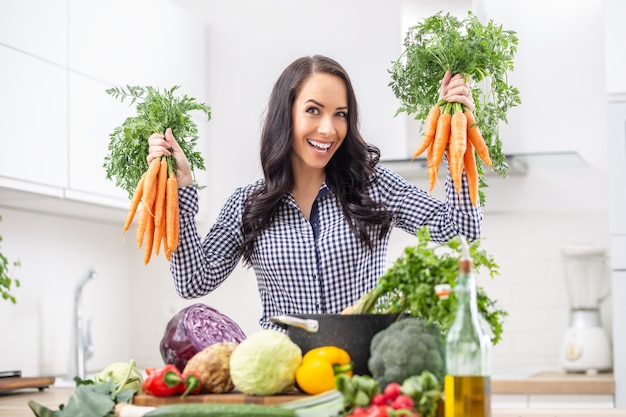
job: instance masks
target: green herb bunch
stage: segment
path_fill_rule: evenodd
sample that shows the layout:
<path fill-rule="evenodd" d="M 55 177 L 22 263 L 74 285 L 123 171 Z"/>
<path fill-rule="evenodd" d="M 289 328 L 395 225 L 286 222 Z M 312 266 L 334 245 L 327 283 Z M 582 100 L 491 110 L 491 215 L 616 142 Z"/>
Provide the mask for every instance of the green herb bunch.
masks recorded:
<path fill-rule="evenodd" d="M 193 173 L 197 169 L 205 170 L 204 161 L 200 153 L 194 150 L 198 139 L 198 131 L 197 126 L 190 116 L 190 111 L 201 111 L 207 118 L 208 122 L 211 118 L 211 108 L 207 105 L 185 95 L 179 96 L 174 95 L 179 86 L 161 90 L 148 86 L 128 86 L 106 89 L 107 94 L 123 102 L 128 99 L 131 105 L 136 104 L 136 116 L 129 117 L 110 134 L 110 139 L 108 148 L 109 152 L 103 165 L 106 170 L 106 179 L 115 179 L 116 185 L 126 191 L 131 198 L 137 183 L 148 167 L 146 159 L 149 147 L 147 138 L 154 133 L 164 133 L 167 128 L 171 128 L 173 134 L 188 159 Z"/>
<path fill-rule="evenodd" d="M 16 261 L 10 262 L 6 256 L 0 251 L 0 294 L 4 300 L 9 300 L 11 303 L 16 304 L 16 300 L 15 296 L 11 294 L 12 287 L 16 288 L 20 287 L 20 281 L 9 276 L 9 269 L 11 266 L 16 267 L 20 266 L 20 262 Z M 0 242 L 2 242 L 2 238 L 0 235 Z M 1 221 L 1 215 L 0 218 Z"/>
<path fill-rule="evenodd" d="M 507 74 L 514 69 L 514 56 L 517 51 L 518 37 L 514 31 L 505 30 L 491 20 L 484 26 L 470 10 L 462 21 L 448 13 L 439 12 L 409 29 L 404 40 L 404 50 L 389 70 L 392 80 L 389 85 L 401 104 L 396 114 L 403 112 L 414 115 L 415 120 L 424 121 L 431 107 L 437 103 L 442 79 L 446 71 L 450 70 L 452 74 L 462 74 L 469 80 L 475 105 L 474 113 L 478 126 L 489 149 L 494 171 L 502 177 L 507 179 L 510 170 L 503 152 L 499 131 L 500 122 L 508 123 L 507 110 L 522 103 L 518 89 L 509 84 Z M 479 188 L 487 187 L 483 166 L 479 165 Z M 480 197 L 484 203 L 484 196 L 481 190 Z"/>
<path fill-rule="evenodd" d="M 446 283 L 454 289 L 459 272 L 459 262 L 462 256 L 461 241 L 459 237 L 452 238 L 445 244 L 435 244 L 431 241 L 427 226 L 417 232 L 418 244 L 406 247 L 403 253 L 379 279 L 375 288 L 361 298 L 355 307 L 355 313 L 405 313 L 438 324 L 444 336 L 452 324 L 457 306 L 457 300 L 454 290 L 447 299 L 440 299 L 435 290 L 435 286 Z M 483 288 L 477 287 L 477 303 L 479 312 L 489 326 L 492 334 L 492 344 L 500 342 L 503 328 L 503 320 L 507 313 L 496 305 L 495 301 L 489 298 Z M 484 249 L 480 249 L 480 241 L 476 240 L 469 245 L 474 271 L 486 270 L 492 279 L 499 274 L 499 267 L 494 260 Z"/>

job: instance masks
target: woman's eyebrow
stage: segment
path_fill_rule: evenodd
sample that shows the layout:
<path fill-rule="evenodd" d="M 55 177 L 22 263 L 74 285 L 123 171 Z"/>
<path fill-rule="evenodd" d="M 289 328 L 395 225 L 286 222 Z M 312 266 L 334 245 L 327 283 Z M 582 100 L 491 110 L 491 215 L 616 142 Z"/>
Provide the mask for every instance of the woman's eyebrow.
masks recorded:
<path fill-rule="evenodd" d="M 325 106 L 321 103 L 317 101 L 314 99 L 309 99 L 305 101 L 305 103 L 309 103 L 309 102 L 313 103 L 318 106 L 324 108 Z M 347 105 L 345 106 L 341 106 L 336 108 L 336 110 L 348 110 L 348 106 Z"/>

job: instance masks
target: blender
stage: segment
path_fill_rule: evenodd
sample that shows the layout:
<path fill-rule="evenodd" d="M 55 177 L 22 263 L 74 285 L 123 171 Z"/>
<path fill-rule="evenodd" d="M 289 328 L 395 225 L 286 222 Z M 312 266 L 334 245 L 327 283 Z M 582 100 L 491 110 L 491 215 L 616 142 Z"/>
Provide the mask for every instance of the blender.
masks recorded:
<path fill-rule="evenodd" d="M 564 273 L 570 304 L 570 322 L 563 341 L 561 353 L 561 364 L 564 371 L 594 373 L 612 370 L 612 356 L 610 342 L 606 331 L 602 325 L 600 309 L 604 288 L 607 282 L 607 262 L 605 250 L 591 245 L 580 244 L 566 247 L 562 249 L 562 257 L 564 268 Z"/>

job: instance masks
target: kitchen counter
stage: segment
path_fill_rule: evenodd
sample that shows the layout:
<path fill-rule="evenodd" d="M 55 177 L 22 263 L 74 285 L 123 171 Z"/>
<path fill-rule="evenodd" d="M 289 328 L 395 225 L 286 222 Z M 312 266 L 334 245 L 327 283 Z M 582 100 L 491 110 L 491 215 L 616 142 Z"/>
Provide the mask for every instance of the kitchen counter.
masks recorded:
<path fill-rule="evenodd" d="M 492 394 L 549 394 L 558 395 L 562 394 L 571 395 L 613 395 L 615 391 L 614 379 L 612 373 L 587 374 L 579 373 L 547 372 L 539 372 L 528 377 L 522 378 L 511 378 L 501 377 L 492 379 Z"/>
<path fill-rule="evenodd" d="M 511 378 L 493 379 L 492 384 L 492 393 L 494 397 L 510 395 L 561 395 L 564 399 L 570 394 L 576 398 L 587 395 L 593 396 L 598 395 L 612 396 L 614 392 L 614 382 L 612 374 L 585 375 L 581 374 L 566 374 L 545 372 L 536 374 L 526 378 Z M 0 393 L 0 416 L 35 416 L 27 404 L 29 400 L 33 400 L 54 410 L 61 404 L 66 404 L 74 391 L 74 387 L 64 387 L 52 386 L 41 391 L 34 389 L 24 389 Z M 552 407 L 548 408 L 540 407 L 527 408 L 519 407 L 499 406 L 492 409 L 492 417 L 581 417 L 585 416 L 594 417 L 626 417 L 626 409 L 584 407 L 584 408 L 573 406 L 569 408 L 565 406 L 557 408 Z"/>
<path fill-rule="evenodd" d="M 8 393 L 0 394 L 0 416 L 22 417 L 23 416 L 35 416 L 26 403 L 30 400 L 33 400 L 54 410 L 56 410 L 60 404 L 66 404 L 69 398 L 73 394 L 74 388 L 66 388 L 52 387 L 43 391 L 31 390 L 22 390 Z M 585 409 L 552 408 L 542 409 L 543 408 L 524 409 L 494 408 L 492 411 L 492 417 L 626 417 L 626 409 Z"/>

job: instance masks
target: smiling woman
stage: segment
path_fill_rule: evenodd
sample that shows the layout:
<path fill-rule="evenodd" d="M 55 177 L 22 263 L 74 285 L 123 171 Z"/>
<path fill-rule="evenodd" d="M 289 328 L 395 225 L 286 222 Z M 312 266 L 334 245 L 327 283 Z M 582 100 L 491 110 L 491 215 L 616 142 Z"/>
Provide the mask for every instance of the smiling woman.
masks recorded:
<path fill-rule="evenodd" d="M 241 260 L 255 270 L 263 311 L 260 321 L 261 327 L 282 330 L 268 319 L 273 316 L 309 313 L 338 313 L 353 304 L 373 287 L 386 268 L 386 254 L 392 226 L 413 234 L 422 226 L 428 226 L 433 241 L 445 241 L 460 233 L 472 241 L 481 234 L 482 209 L 471 204 L 465 176 L 459 196 L 451 186 L 443 203 L 379 164 L 380 150 L 365 141 L 359 130 L 359 115 L 356 97 L 350 78 L 342 66 L 330 57 L 317 55 L 298 58 L 285 68 L 272 89 L 261 137 L 260 155 L 264 178 L 236 190 L 226 202 L 216 222 L 204 239 L 199 236 L 194 218 L 198 211 L 198 194 L 191 177 L 183 178 L 180 172 L 190 172 L 186 156 L 171 133 L 151 135 L 148 162 L 165 155 L 174 157 L 179 170 L 179 185 L 180 205 L 180 239 L 170 265 L 178 293 L 185 298 L 200 297 L 214 290 L 229 276 Z M 442 96 L 455 97 L 464 106 L 473 107 L 465 81 L 460 76 L 449 76 L 442 81 Z"/>
<path fill-rule="evenodd" d="M 292 187 L 291 191 L 298 206 L 302 210 L 305 217 L 310 218 L 311 207 L 316 195 L 325 179 L 325 168 L 335 153 L 339 149 L 347 134 L 347 94 L 345 85 L 339 77 L 323 73 L 311 75 L 303 85 L 300 93 L 294 103 L 292 112 L 293 126 L 293 136 L 291 150 Z"/>

